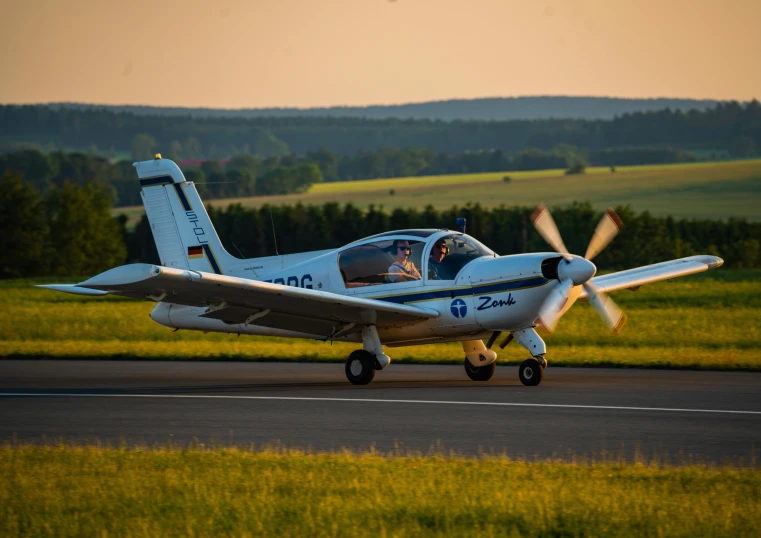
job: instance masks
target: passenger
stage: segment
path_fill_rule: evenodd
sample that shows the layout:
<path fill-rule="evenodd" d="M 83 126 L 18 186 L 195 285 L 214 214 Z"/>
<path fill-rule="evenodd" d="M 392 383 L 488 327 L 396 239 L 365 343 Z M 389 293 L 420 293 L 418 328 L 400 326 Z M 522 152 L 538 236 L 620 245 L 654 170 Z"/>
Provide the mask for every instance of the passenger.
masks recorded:
<path fill-rule="evenodd" d="M 395 261 L 388 269 L 388 273 L 386 277 L 389 282 L 402 282 L 414 280 L 420 280 L 421 276 L 418 270 L 413 263 L 408 259 L 411 252 L 411 248 L 408 240 L 395 240 L 393 246 L 395 257 Z"/>
<path fill-rule="evenodd" d="M 444 272 L 441 264 L 448 252 L 448 248 L 443 237 L 437 241 L 432 248 L 428 263 L 428 276 L 429 280 L 442 280 Z"/>

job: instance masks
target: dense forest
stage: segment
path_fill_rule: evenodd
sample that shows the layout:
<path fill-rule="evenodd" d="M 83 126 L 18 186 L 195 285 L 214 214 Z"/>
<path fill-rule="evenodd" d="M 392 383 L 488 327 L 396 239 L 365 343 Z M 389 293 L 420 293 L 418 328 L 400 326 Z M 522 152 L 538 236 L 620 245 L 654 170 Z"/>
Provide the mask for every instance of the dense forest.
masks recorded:
<path fill-rule="evenodd" d="M 706 110 L 681 111 L 668 109 L 652 112 L 627 113 L 610 120 L 561 119 L 498 121 L 469 120 L 375 119 L 340 117 L 197 118 L 190 115 L 180 116 L 140 115 L 103 109 L 52 108 L 48 106 L 0 106 L 0 145 L 6 149 L 30 146 L 45 150 L 78 150 L 112 157 L 129 152 L 133 157 L 160 152 L 178 159 L 219 158 L 246 153 L 261 157 L 282 156 L 292 153 L 303 155 L 321 148 L 338 155 L 348 155 L 361 151 L 376 151 L 382 148 L 417 148 L 454 154 L 499 150 L 511 154 L 530 148 L 549 151 L 564 143 L 591 152 L 624 147 L 671 147 L 682 150 L 729 153 L 737 157 L 753 156 L 761 147 L 761 104 L 755 100 L 748 103 L 726 102 Z"/>
<path fill-rule="evenodd" d="M 149 224 L 145 216 L 133 230 L 126 227 L 126 217 L 111 217 L 108 192 L 92 182 L 78 185 L 66 181 L 62 187 L 54 186 L 44 195 L 15 175 L 7 174 L 0 179 L 0 268 L 0 278 L 29 277 L 43 275 L 76 276 L 92 275 L 126 262 L 159 263 Z M 337 247 L 366 236 L 395 229 L 416 228 L 455 228 L 456 217 L 468 218 L 468 232 L 502 255 L 549 249 L 529 223 L 530 208 L 502 207 L 488 210 L 474 204 L 439 212 L 432 207 L 401 209 L 388 212 L 374 206 L 364 211 L 349 204 L 328 203 L 321 206 L 287 206 L 246 209 L 234 204 L 224 209 L 209 208 L 210 216 L 227 250 L 239 257 L 255 257 L 275 254 L 272 226 L 273 221 L 280 254 Z M 701 253 L 723 256 L 729 267 L 761 267 L 761 223 L 749 223 L 743 220 L 715 221 L 678 220 L 670 218 L 655 218 L 646 212 L 637 214 L 625 206 L 616 209 L 624 222 L 624 227 L 615 241 L 594 260 L 600 269 L 626 268 Z M 569 207 L 553 209 L 553 215 L 571 252 L 583 252 L 601 215 L 587 204 L 574 204 Z"/>
<path fill-rule="evenodd" d="M 219 162 L 215 160 L 179 162 L 187 179 L 194 182 L 203 198 L 210 199 L 305 192 L 311 185 L 324 181 L 339 181 L 394 177 L 565 168 L 570 172 L 582 173 L 587 163 L 608 165 L 653 164 L 693 161 L 694 157 L 684 151 L 667 148 L 624 148 L 587 152 L 563 144 L 551 151 L 527 149 L 510 156 L 500 150 L 465 153 L 456 155 L 429 150 L 384 148 L 373 152 L 361 151 L 345 156 L 335 155 L 324 148 L 301 156 L 291 154 L 280 157 L 259 158 L 245 153 Z M 0 155 L 0 176 L 13 172 L 45 194 L 53 186 L 62 187 L 66 181 L 78 184 L 93 182 L 102 186 L 110 193 L 111 203 L 117 207 L 141 204 L 138 182 L 130 160 L 111 162 L 106 158 L 79 153 L 53 152 L 47 155 L 35 150 L 25 150 Z"/>
<path fill-rule="evenodd" d="M 114 112 L 127 112 L 142 115 L 181 116 L 191 116 L 195 118 L 325 117 L 356 117 L 372 119 L 396 118 L 401 119 L 460 120 L 486 120 L 493 121 L 555 119 L 564 118 L 593 120 L 604 119 L 609 120 L 627 113 L 645 112 L 667 109 L 686 111 L 694 109 L 704 110 L 715 106 L 721 101 L 666 98 L 642 99 L 598 97 L 546 96 L 527 96 L 466 99 L 459 99 L 388 105 L 316 107 L 312 108 L 264 108 L 230 109 L 164 107 L 129 105 L 97 105 L 77 103 L 51 103 L 51 108 L 89 109 L 101 108 Z"/>

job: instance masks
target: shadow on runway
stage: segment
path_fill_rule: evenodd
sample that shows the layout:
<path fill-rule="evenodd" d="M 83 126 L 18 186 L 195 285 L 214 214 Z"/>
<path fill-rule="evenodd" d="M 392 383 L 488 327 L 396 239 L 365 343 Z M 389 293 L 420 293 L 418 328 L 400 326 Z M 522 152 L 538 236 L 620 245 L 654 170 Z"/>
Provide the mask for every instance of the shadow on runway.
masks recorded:
<path fill-rule="evenodd" d="M 435 390 L 443 388 L 454 389 L 477 389 L 487 391 L 510 388 L 522 388 L 519 382 L 501 382 L 493 380 L 485 383 L 469 381 L 443 380 L 377 380 L 366 386 L 354 386 L 347 381 L 341 382 L 288 382 L 280 381 L 257 383 L 211 384 L 113 387 L 76 386 L 64 388 L 36 387 L 0 387 L 0 393 L 11 394 L 145 394 L 218 394 L 231 393 L 240 394 L 265 392 L 269 393 L 276 392 L 333 391 L 371 392 L 389 389 Z"/>

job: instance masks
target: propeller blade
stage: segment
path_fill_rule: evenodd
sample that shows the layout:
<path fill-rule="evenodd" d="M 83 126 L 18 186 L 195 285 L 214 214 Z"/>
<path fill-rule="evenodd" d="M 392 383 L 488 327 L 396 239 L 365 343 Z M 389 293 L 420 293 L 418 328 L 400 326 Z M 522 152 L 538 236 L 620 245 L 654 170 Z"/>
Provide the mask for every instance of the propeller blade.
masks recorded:
<path fill-rule="evenodd" d="M 532 223 L 538 232 L 553 249 L 557 252 L 563 254 L 564 259 L 568 260 L 572 259 L 564 244 L 557 227 L 549 211 L 544 204 L 540 204 L 534 211 L 530 218 Z"/>
<path fill-rule="evenodd" d="M 566 304 L 569 299 L 570 293 L 573 286 L 573 281 L 568 279 L 560 282 L 559 286 L 554 289 L 546 298 L 539 311 L 538 320 L 549 332 L 553 332 L 560 318 L 562 309 Z"/>
<path fill-rule="evenodd" d="M 590 261 L 606 247 L 613 239 L 617 235 L 623 224 L 621 220 L 611 207 L 603 216 L 596 229 L 590 242 L 586 253 L 584 257 Z"/>
<path fill-rule="evenodd" d="M 626 322 L 627 318 L 626 314 L 619 308 L 611 298 L 594 286 L 590 281 L 583 285 L 587 293 L 588 300 L 609 328 L 618 334 L 621 330 Z"/>

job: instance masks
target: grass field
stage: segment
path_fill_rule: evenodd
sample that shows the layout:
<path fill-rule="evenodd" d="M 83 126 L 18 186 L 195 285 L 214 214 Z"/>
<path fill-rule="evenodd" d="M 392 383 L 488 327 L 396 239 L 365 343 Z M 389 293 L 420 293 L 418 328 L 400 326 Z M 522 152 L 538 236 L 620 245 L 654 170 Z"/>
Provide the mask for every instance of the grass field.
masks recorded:
<path fill-rule="evenodd" d="M 0 536 L 373 536 L 537 536 L 548 537 L 595 536 L 757 536 L 761 518 L 761 472 L 756 468 L 709 467 L 697 465 L 670 467 L 651 463 L 621 464 L 611 459 L 595 463 L 522 462 L 498 456 L 473 459 L 438 456 L 431 457 L 336 454 L 308 454 L 284 451 L 252 451 L 237 449 L 144 449 L 81 447 L 39 447 L 6 445 L 0 448 Z"/>
<path fill-rule="evenodd" d="M 620 167 L 612 174 L 607 167 L 590 167 L 585 175 L 565 176 L 563 170 L 549 170 L 526 172 L 509 172 L 385 179 L 317 184 L 306 194 L 218 200 L 210 203 L 221 206 L 239 202 L 246 207 L 258 207 L 266 203 L 278 205 L 321 204 L 331 201 L 351 202 L 358 206 L 381 205 L 390 210 L 399 207 L 424 207 L 431 204 L 441 210 L 475 201 L 486 207 L 507 206 L 535 206 L 541 201 L 549 206 L 569 204 L 574 201 L 590 201 L 597 210 L 628 203 L 637 211 L 647 210 L 657 216 L 673 216 L 677 218 L 724 219 L 739 217 L 754 221 L 761 221 L 761 160 L 744 161 L 697 163 L 627 167 Z M 142 207 L 116 208 L 113 213 L 126 213 L 133 223 L 143 212 Z M 510 184 L 503 181 L 505 174 L 511 177 Z"/>
<path fill-rule="evenodd" d="M 630 318 L 620 336 L 611 335 L 589 305 L 579 302 L 563 317 L 555 334 L 545 337 L 549 349 L 547 357 L 552 365 L 632 366 L 761 370 L 761 270 L 719 270 L 643 287 L 637 292 L 621 291 L 612 295 Z M 5 281 L 0 284 L 0 358 L 104 358 L 323 361 L 342 362 L 356 344 L 322 342 L 180 331 L 175 333 L 151 321 L 148 315 L 154 303 L 117 298 L 85 298 L 34 288 L 29 281 Z M 387 349 L 394 362 L 443 363 L 461 363 L 463 359 L 461 345 L 455 343 Z M 498 354 L 502 363 L 518 363 L 526 358 L 527 352 L 514 343 Z"/>

